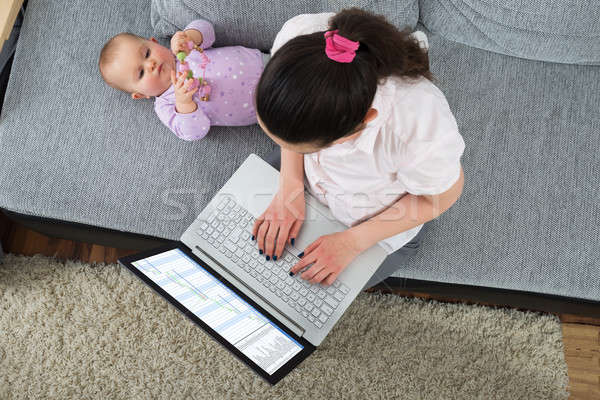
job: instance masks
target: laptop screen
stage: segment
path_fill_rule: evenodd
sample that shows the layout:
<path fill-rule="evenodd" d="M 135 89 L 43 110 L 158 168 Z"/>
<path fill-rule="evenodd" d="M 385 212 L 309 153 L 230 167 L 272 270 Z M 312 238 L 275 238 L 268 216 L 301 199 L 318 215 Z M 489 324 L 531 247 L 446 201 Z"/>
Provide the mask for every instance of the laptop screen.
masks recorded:
<path fill-rule="evenodd" d="M 149 257 L 133 261 L 133 265 L 146 276 L 255 363 L 267 373 L 272 374 L 301 351 L 304 347 L 212 275 L 198 263 L 179 249 L 175 248 Z"/>

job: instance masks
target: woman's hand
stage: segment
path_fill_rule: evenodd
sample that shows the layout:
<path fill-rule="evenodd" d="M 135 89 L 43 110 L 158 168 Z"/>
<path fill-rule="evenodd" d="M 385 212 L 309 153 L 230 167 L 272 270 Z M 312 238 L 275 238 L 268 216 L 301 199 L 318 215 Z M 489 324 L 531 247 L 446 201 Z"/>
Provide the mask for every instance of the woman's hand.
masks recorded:
<path fill-rule="evenodd" d="M 182 72 L 177 75 L 173 70 L 171 73 L 171 81 L 174 86 L 176 102 L 176 111 L 184 114 L 193 112 L 198 108 L 192 97 L 198 91 L 198 87 L 191 90 L 189 88 L 192 83 L 193 79 L 186 79 L 186 74 Z"/>
<path fill-rule="evenodd" d="M 295 274 L 307 266 L 313 264 L 300 275 L 301 278 L 309 281 L 314 284 L 321 282 L 325 285 L 331 285 L 337 278 L 340 273 L 364 250 L 362 245 L 349 230 L 348 230 L 320 237 L 306 248 L 299 262 L 291 268 L 290 272 Z"/>
<path fill-rule="evenodd" d="M 256 238 L 261 255 L 264 252 L 268 260 L 271 256 L 275 260 L 280 257 L 289 238 L 292 246 L 304 221 L 305 215 L 305 208 L 304 187 L 302 181 L 294 183 L 289 182 L 283 183 L 267 209 L 256 221 L 252 231 L 253 239 Z"/>

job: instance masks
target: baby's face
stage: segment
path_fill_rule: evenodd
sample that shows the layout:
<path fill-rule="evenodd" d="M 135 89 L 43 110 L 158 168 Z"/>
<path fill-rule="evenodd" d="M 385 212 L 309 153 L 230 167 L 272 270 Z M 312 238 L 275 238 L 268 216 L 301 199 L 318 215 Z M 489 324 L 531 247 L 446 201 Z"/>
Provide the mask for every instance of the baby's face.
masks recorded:
<path fill-rule="evenodd" d="M 110 76 L 110 80 L 123 89 L 131 93 L 134 98 L 154 96 L 159 96 L 171 86 L 171 71 L 175 71 L 176 65 L 175 58 L 169 49 L 158 44 L 154 38 L 147 40 L 142 40 L 126 37 L 119 42 L 118 55 L 114 62 L 107 67 L 106 74 Z"/>

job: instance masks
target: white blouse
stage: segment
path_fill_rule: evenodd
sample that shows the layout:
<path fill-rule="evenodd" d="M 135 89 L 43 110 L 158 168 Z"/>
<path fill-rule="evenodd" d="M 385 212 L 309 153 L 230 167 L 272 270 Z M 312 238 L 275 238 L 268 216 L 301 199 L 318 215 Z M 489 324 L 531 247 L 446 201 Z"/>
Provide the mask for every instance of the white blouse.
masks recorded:
<path fill-rule="evenodd" d="M 460 175 L 460 161 L 465 145 L 454 118 L 444 95 L 435 85 L 425 78 L 410 81 L 397 77 L 388 77 L 385 82 L 379 85 L 372 105 L 378 112 L 377 117 L 369 122 L 360 135 L 354 139 L 304 156 L 304 169 L 308 188 L 315 197 L 328 206 L 335 217 L 348 226 L 353 226 L 380 213 L 408 193 L 415 195 L 430 195 L 443 193 L 456 183 Z M 271 54 L 275 53 L 284 43 L 296 36 L 328 29 L 328 21 L 333 13 L 299 15 L 287 21 L 275 39 Z M 413 228 L 378 242 L 390 254 L 402 247 L 418 233 L 422 225 Z M 418 38 L 422 46 L 427 47 L 427 37 L 419 31 Z"/>

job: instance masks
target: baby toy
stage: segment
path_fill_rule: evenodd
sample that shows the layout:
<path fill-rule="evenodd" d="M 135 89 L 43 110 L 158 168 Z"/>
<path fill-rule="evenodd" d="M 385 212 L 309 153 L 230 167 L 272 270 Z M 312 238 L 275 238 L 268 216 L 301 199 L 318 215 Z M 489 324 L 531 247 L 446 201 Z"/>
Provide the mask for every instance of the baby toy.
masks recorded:
<path fill-rule="evenodd" d="M 195 45 L 193 41 L 188 41 L 187 46 L 190 51 L 188 55 L 183 51 L 179 52 L 176 56 L 179 60 L 180 64 L 178 68 L 178 72 L 187 73 L 187 79 L 192 79 L 193 81 L 190 87 L 190 91 L 197 87 L 200 87 L 199 92 L 201 101 L 208 101 L 211 92 L 211 88 L 205 80 L 206 67 L 210 61 L 203 51 L 203 49 Z M 203 72 L 202 77 L 195 78 L 193 74 L 193 70 L 198 68 L 202 69 Z"/>

